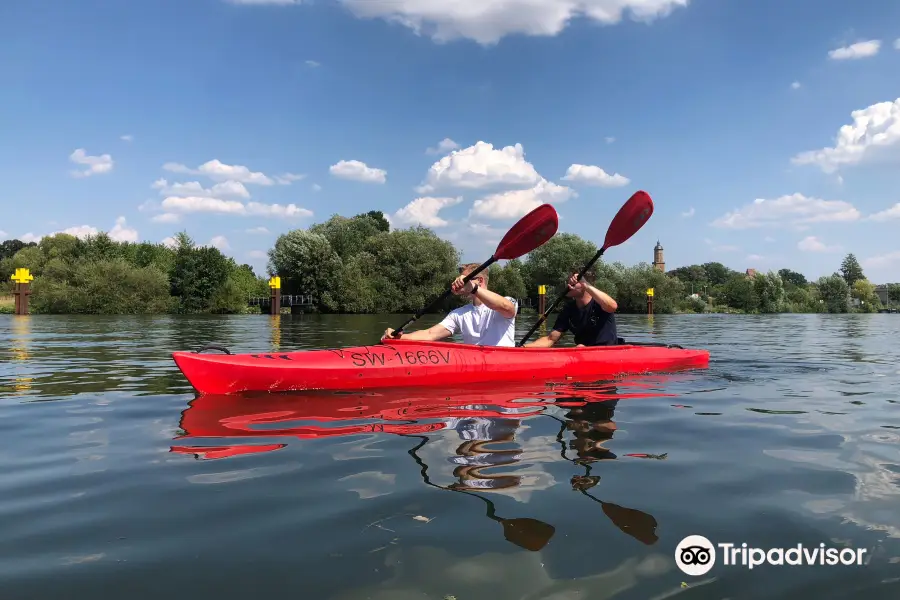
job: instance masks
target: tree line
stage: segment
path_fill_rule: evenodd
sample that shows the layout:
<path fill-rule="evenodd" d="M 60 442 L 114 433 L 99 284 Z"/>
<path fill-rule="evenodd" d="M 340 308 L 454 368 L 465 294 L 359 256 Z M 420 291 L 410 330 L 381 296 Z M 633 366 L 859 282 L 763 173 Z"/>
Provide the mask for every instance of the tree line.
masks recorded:
<path fill-rule="evenodd" d="M 10 275 L 19 267 L 28 267 L 35 276 L 30 306 L 35 313 L 248 313 L 247 296 L 269 296 L 267 277 L 257 275 L 249 265 L 240 265 L 214 247 L 198 246 L 184 231 L 175 236 L 174 247 L 150 243 L 119 243 L 104 233 L 81 239 L 64 233 L 45 237 L 37 244 L 8 239 L 0 244 L 0 273 L 11 294 Z M 394 230 L 379 210 L 350 217 L 335 215 L 306 229 L 295 229 L 279 236 L 268 254 L 268 275 L 277 274 L 282 278 L 282 294 L 311 294 L 317 311 L 335 313 L 409 313 L 421 309 L 446 290 L 449 282 L 459 274 L 460 254 L 454 245 L 423 226 Z M 654 288 L 653 309 L 655 313 L 696 312 L 722 312 L 745 313 L 878 311 L 882 305 L 856 258 L 849 253 L 836 273 L 811 281 L 788 268 L 749 276 L 716 262 L 681 267 L 664 273 L 643 262 L 629 266 L 616 262 L 595 263 L 596 285 L 616 298 L 621 313 L 647 313 L 647 289 Z M 526 256 L 489 267 L 489 285 L 493 290 L 536 307 L 538 285 L 548 285 L 548 302 L 563 290 L 566 275 L 583 264 L 599 250 L 595 244 L 571 233 L 560 233 Z M 445 311 L 461 304 L 464 300 L 454 296 L 436 311 Z M 888 286 L 892 302 L 900 302 L 900 284 Z"/>

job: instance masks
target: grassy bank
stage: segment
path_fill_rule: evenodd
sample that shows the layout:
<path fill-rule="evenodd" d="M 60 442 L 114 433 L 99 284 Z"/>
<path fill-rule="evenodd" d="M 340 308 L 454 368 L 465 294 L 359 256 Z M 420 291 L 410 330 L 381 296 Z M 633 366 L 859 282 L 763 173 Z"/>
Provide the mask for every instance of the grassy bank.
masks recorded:
<path fill-rule="evenodd" d="M 15 303 L 14 296 L 0 296 L 0 314 L 14 314 Z"/>

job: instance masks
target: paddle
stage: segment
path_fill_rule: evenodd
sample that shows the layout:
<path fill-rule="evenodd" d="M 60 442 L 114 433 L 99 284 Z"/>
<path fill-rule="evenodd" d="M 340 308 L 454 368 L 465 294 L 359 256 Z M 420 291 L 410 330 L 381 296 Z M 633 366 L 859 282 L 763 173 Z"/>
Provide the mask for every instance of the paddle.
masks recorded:
<path fill-rule="evenodd" d="M 645 191 L 638 191 L 629 198 L 616 214 L 608 229 L 603 246 L 581 270 L 577 276 L 580 282 L 584 274 L 604 253 L 608 248 L 621 244 L 629 239 L 643 226 L 653 213 L 653 203 L 651 198 Z M 568 289 L 566 289 L 550 306 L 516 346 L 521 347 L 546 319 L 555 308 L 566 296 Z"/>
<path fill-rule="evenodd" d="M 507 260 L 517 258 L 541 246 L 556 234 L 558 227 L 558 216 L 556 210 L 549 204 L 543 204 L 522 217 L 506 234 L 500 242 L 493 256 L 464 278 L 466 284 L 474 278 L 482 271 L 498 260 L 503 259 Z M 448 298 L 453 293 L 450 287 L 438 298 L 425 308 L 418 311 L 400 327 L 395 330 L 392 337 L 397 338 L 401 335 L 403 329 L 414 322 L 427 312 Z"/>

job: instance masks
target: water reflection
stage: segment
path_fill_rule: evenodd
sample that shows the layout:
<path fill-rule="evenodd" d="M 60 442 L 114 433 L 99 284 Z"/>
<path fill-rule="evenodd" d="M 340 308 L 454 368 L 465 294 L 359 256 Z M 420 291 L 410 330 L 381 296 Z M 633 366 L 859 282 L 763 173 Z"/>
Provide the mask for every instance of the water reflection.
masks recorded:
<path fill-rule="evenodd" d="M 9 361 L 6 369 L 0 369 L 0 381 L 8 379 L 9 383 L 0 383 L 0 392 L 18 396 L 27 395 L 31 390 L 33 379 L 25 370 L 27 366 L 27 362 L 31 357 L 32 315 L 15 315 L 9 319 L 11 332 L 8 351 Z"/>
<path fill-rule="evenodd" d="M 601 480 L 590 473 L 592 463 L 618 458 L 607 446 L 616 430 L 614 414 L 620 400 L 665 395 L 636 380 L 605 383 L 493 388 L 474 386 L 450 390 L 397 389 L 374 392 L 273 394 L 197 396 L 182 413 L 175 441 L 188 440 L 194 443 L 171 445 L 170 451 L 206 460 L 277 451 L 287 446 L 288 438 L 311 439 L 385 433 L 418 440 L 408 451 L 427 486 L 477 497 L 486 504 L 486 517 L 501 524 L 505 539 L 532 552 L 543 548 L 554 534 L 555 526 L 531 517 L 498 517 L 494 503 L 481 493 L 502 493 L 514 496 L 523 488 L 544 489 L 556 483 L 545 469 L 542 477 L 535 474 L 542 464 L 558 461 L 556 447 L 560 444 L 559 457 L 587 469 L 583 475 L 572 476 L 571 487 L 599 504 L 605 515 L 622 531 L 646 544 L 656 543 L 656 521 L 650 514 L 596 498 L 587 491 Z M 526 421 L 537 417 L 553 418 L 560 423 L 559 435 L 520 440 Z M 665 458 L 633 452 L 624 456 L 639 458 Z M 449 484 L 438 483 L 448 470 L 453 471 Z M 265 443 L 247 443 L 245 438 L 258 438 Z M 201 438 L 215 440 L 215 444 L 201 443 Z M 567 431 L 573 438 L 566 444 L 564 438 Z M 532 474 L 523 474 L 526 465 Z M 630 388 L 626 394 L 619 388 Z"/>

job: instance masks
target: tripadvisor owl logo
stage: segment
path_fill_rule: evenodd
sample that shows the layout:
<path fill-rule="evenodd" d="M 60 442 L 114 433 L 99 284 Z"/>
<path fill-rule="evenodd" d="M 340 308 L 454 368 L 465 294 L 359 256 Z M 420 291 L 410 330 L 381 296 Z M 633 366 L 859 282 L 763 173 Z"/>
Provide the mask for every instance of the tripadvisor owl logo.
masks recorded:
<path fill-rule="evenodd" d="M 740 566 L 751 570 L 762 565 L 783 566 L 783 565 L 860 566 L 865 564 L 866 548 L 837 547 L 827 547 L 823 542 L 816 546 L 806 546 L 799 544 L 789 547 L 774 547 L 766 549 L 750 546 L 746 543 L 721 542 L 714 544 L 704 536 L 690 535 L 680 541 L 675 550 L 676 564 L 682 572 L 690 576 L 703 576 L 715 566 L 718 557 L 722 566 Z"/>
<path fill-rule="evenodd" d="M 675 557 L 676 563 L 680 570 L 689 576 L 701 576 L 710 571 L 715 564 L 716 560 L 715 547 L 711 541 L 701 535 L 690 535 L 681 540 L 675 550 Z"/>

